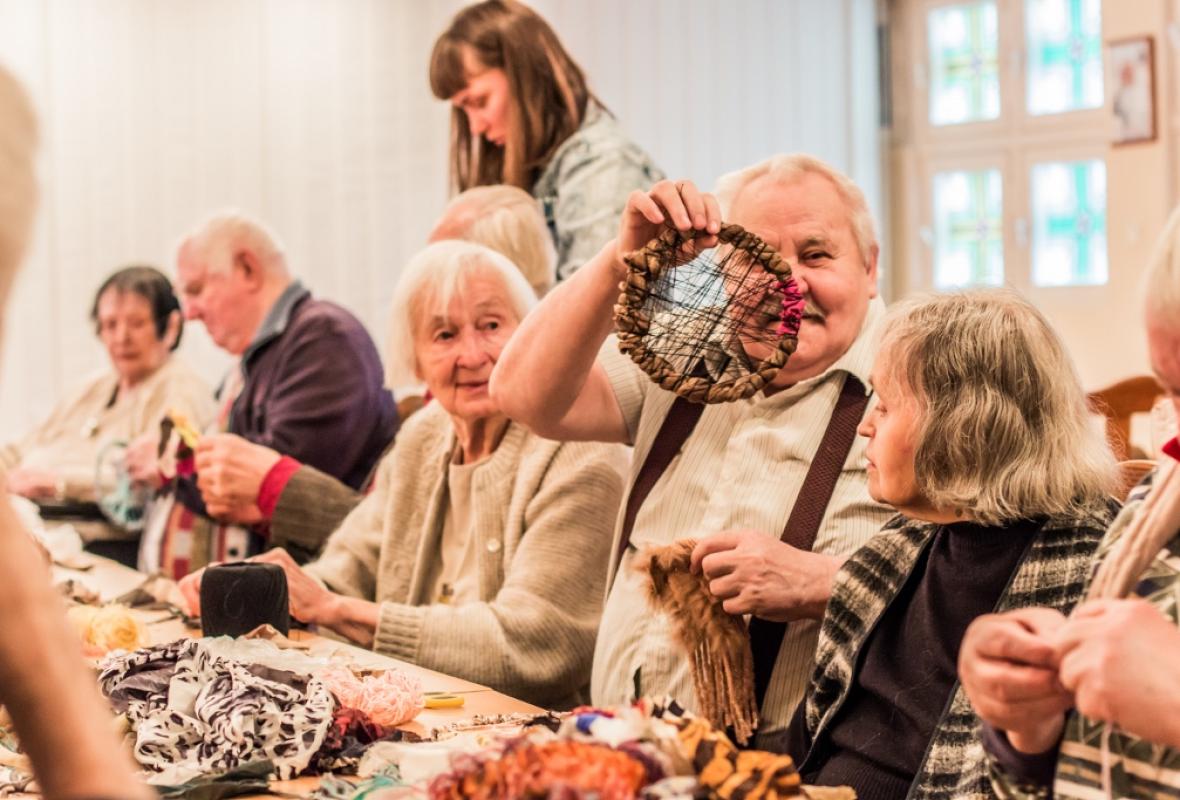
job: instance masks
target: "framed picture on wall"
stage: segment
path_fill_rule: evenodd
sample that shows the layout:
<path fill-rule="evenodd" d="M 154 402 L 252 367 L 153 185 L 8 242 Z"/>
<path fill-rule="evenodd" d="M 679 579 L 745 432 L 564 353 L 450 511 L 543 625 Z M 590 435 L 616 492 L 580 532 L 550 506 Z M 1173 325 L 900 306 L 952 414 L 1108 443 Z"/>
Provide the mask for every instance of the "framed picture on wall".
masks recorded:
<path fill-rule="evenodd" d="M 1113 144 L 1118 145 L 1152 141 L 1156 138 L 1154 51 L 1152 36 L 1140 36 L 1109 42 L 1113 123 Z"/>

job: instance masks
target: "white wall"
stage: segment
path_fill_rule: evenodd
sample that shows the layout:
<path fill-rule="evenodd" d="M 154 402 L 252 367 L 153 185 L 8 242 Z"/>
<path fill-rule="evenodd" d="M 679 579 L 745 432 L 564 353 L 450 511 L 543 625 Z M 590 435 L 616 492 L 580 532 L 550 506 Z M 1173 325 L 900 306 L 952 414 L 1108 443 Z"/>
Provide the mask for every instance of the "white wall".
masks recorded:
<path fill-rule="evenodd" d="M 169 249 L 181 234 L 214 208 L 236 205 L 268 221 L 285 241 L 293 268 L 317 293 L 351 307 L 382 343 L 385 307 L 402 260 L 422 242 L 446 198 L 447 107 L 431 96 L 425 75 L 432 41 L 461 3 L 444 0 L 0 0 L 0 58 L 27 81 L 44 121 L 43 202 L 35 244 L 14 296 L 2 367 L 0 437 L 8 438 L 31 424 L 83 375 L 107 365 L 86 318 L 94 287 L 116 266 L 146 260 L 170 272 Z M 776 152 L 808 150 L 851 172 L 877 210 L 882 187 L 876 133 L 877 101 L 875 3 L 868 0 L 537 0 L 537 5 L 588 73 L 593 88 L 669 174 L 711 185 L 718 175 Z M 227 363 L 196 325 L 187 327 L 182 352 L 215 382 Z"/>

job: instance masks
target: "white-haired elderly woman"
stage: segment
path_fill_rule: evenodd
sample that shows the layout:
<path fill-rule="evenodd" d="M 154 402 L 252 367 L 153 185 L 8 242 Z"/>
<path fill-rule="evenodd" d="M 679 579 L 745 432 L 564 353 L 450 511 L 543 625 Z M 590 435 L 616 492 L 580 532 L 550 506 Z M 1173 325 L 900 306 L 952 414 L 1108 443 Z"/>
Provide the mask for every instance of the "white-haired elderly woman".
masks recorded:
<path fill-rule="evenodd" d="M 1132 491 L 1102 544 L 1086 600 L 1067 618 L 1053 608 L 1037 608 L 985 616 L 972 625 L 964 639 L 959 676 L 969 698 L 985 721 L 984 744 L 990 757 L 995 791 L 1001 798 L 1054 798 L 1063 799 L 1180 797 L 1180 520 L 1180 441 L 1173 439 L 1164 446 L 1159 467 Z M 1147 273 L 1145 319 L 1151 367 L 1180 420 L 1180 211 L 1174 210 L 1157 244 Z"/>
<path fill-rule="evenodd" d="M 283 566 L 289 582 L 291 615 L 393 657 L 482 684 L 539 705 L 567 708 L 583 700 L 600 612 L 611 532 L 622 489 L 625 452 L 617 445 L 554 442 L 537 437 L 503 415 L 488 393 L 488 380 L 502 348 L 537 298 L 517 268 L 501 254 L 471 242 L 445 241 L 430 245 L 407 263 L 395 291 L 392 316 L 391 381 L 412 376 L 427 386 L 435 399 L 405 424 L 379 467 L 373 490 L 330 537 L 320 558 L 302 569 L 280 548 L 256 558 Z M 195 610 L 199 601 L 199 573 L 181 584 Z"/>
<path fill-rule="evenodd" d="M 786 746 L 808 784 L 851 785 L 862 799 L 990 797 L 986 763 L 978 734 L 980 722 L 956 679 L 956 659 L 965 630 L 974 619 L 989 612 L 1043 605 L 1067 612 L 1081 598 L 1090 559 L 1115 512 L 1116 462 L 1100 431 L 1090 425 L 1085 397 L 1065 348 L 1040 313 L 1018 295 L 1002 290 L 921 297 L 891 309 L 871 379 L 878 400 L 858 429 L 867 439 L 869 491 L 876 500 L 894 506 L 900 514 L 849 559 L 838 573 L 821 627 L 812 681 L 786 735 Z"/>

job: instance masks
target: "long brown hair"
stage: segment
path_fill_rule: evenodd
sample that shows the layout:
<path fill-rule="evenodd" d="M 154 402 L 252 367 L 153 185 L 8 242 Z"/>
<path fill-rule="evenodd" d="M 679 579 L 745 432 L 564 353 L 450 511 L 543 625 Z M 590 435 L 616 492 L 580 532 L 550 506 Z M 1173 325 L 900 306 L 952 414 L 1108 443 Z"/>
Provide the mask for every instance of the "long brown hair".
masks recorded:
<path fill-rule="evenodd" d="M 573 61 L 550 26 L 530 8 L 514 0 L 486 0 L 461 10 L 434 45 L 430 68 L 430 84 L 435 96 L 446 101 L 467 86 L 470 76 L 464 69 L 464 52 L 468 49 L 483 68 L 501 68 L 506 74 L 511 95 L 509 127 L 505 145 L 499 146 L 471 133 L 466 114 L 459 107 L 452 110 L 451 143 L 451 173 L 455 191 L 462 191 L 475 186 L 504 183 L 530 190 L 556 149 L 581 126 L 589 100 L 597 101 L 589 91 L 581 68 Z"/>

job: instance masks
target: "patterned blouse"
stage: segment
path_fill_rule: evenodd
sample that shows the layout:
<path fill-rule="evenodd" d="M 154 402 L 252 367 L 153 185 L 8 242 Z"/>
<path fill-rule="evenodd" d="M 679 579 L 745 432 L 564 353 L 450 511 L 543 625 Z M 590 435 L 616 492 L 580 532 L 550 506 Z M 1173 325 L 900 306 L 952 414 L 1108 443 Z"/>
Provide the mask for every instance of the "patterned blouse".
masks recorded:
<path fill-rule="evenodd" d="M 557 251 L 557 279 L 564 280 L 616 235 L 618 224 L 629 194 L 636 189 L 645 190 L 665 176 L 643 150 L 627 136 L 615 118 L 594 101 L 589 101 L 581 127 L 558 148 L 530 192 L 541 205 Z"/>

